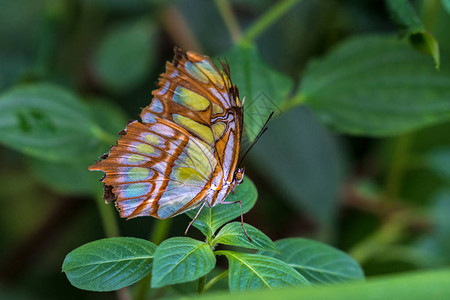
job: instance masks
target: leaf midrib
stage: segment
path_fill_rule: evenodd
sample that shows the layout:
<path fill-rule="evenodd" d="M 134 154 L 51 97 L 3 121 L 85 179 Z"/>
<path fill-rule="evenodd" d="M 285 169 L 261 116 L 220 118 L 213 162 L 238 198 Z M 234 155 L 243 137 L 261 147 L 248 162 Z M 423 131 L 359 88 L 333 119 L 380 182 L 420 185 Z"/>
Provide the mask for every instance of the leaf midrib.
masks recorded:
<path fill-rule="evenodd" d="M 184 255 L 172 268 L 158 281 L 162 281 L 164 279 L 173 271 L 184 261 L 186 260 L 188 256 L 190 256 L 193 252 L 198 250 L 200 248 L 204 246 L 207 246 L 207 244 L 201 243 L 200 244 L 196 246 L 191 250 Z"/>
<path fill-rule="evenodd" d="M 229 255 L 233 257 L 239 261 L 248 268 L 261 279 L 261 280 L 268 288 L 272 288 L 271 287 L 267 281 L 261 276 L 260 276 L 258 272 L 247 263 L 243 260 L 241 259 L 237 256 L 232 253 L 227 251 L 225 255 Z"/>
<path fill-rule="evenodd" d="M 152 259 L 155 257 L 153 256 L 138 256 L 140 257 L 135 257 L 123 259 L 113 260 L 102 261 L 99 263 L 89 263 L 87 264 L 79 265 L 72 267 L 65 268 L 63 271 L 65 272 L 67 271 L 85 267 L 97 265 L 112 263 L 127 262 L 125 261 L 141 260 Z"/>

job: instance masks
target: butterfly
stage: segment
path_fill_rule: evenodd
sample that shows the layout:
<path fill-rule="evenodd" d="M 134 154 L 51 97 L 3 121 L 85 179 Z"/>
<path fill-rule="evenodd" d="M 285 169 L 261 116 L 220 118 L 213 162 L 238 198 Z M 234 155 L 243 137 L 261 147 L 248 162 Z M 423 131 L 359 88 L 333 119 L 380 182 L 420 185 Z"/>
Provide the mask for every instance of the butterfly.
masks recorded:
<path fill-rule="evenodd" d="M 117 145 L 111 147 L 110 151 L 102 156 L 100 161 L 89 167 L 90 171 L 102 171 L 106 174 L 101 180 L 104 184 L 104 198 L 108 204 L 113 200 L 122 217 L 128 219 L 141 216 L 151 216 L 162 219 L 170 218 L 199 207 L 198 212 L 186 229 L 186 233 L 205 205 L 212 207 L 218 204 L 232 204 L 224 199 L 243 181 L 244 169 L 237 166 L 243 127 L 243 103 L 240 99 L 238 89 L 232 82 L 228 63 L 219 59 L 220 69 L 210 57 L 175 47 L 173 62 L 166 62 L 166 71 L 160 75 L 157 89 L 152 92 L 153 98 L 149 106 L 145 107 L 140 114 L 142 122 L 132 120 L 121 133 Z M 238 201 L 241 207 L 241 224 L 243 225 L 242 202 Z M 251 240 L 243 227 L 246 236 Z"/>

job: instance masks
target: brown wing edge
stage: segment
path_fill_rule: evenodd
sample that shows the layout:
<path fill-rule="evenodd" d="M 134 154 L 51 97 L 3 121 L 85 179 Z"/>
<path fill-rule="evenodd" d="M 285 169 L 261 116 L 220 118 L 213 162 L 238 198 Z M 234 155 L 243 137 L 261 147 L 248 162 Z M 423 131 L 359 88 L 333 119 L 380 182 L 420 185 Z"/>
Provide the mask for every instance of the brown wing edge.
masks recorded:
<path fill-rule="evenodd" d="M 102 161 L 108 158 L 111 151 L 113 149 L 118 146 L 118 144 L 116 140 L 116 144 L 111 146 L 109 150 L 98 158 L 100 159 L 98 160 L 92 165 L 88 167 L 89 172 L 90 171 L 100 171 L 104 172 L 104 175 L 99 181 L 103 182 L 104 181 L 106 177 L 106 172 L 105 172 L 101 169 L 96 167 L 97 164 Z M 106 203 L 108 204 L 116 200 L 117 200 L 117 196 L 113 193 L 113 186 L 103 183 L 103 196 L 102 196 Z M 118 132 L 118 134 L 120 137 L 119 139 L 124 136 L 125 136 L 127 132 L 125 127 L 125 129 Z M 128 123 L 129 124 L 135 121 L 134 120 L 130 120 Z"/>
<path fill-rule="evenodd" d="M 174 57 L 172 63 L 175 67 L 178 67 L 179 63 L 184 59 L 186 60 L 188 59 L 186 51 L 181 48 L 177 46 L 174 46 Z"/>
<path fill-rule="evenodd" d="M 88 167 L 88 170 L 93 171 L 100 171 L 104 172 L 104 176 L 99 180 L 103 183 L 103 193 L 102 197 L 105 201 L 108 204 L 118 199 L 118 198 L 113 192 L 113 186 L 105 184 L 104 181 L 106 177 L 106 174 L 103 169 L 97 168 L 96 166 L 99 162 L 104 160 L 108 158 L 112 149 L 118 146 L 117 142 L 116 140 L 116 144 L 111 146 L 107 152 L 100 156 L 98 160 L 92 165 Z M 172 63 L 177 66 L 182 59 L 187 59 L 186 51 L 176 46 L 174 48 L 174 58 Z M 126 128 L 118 132 L 119 139 L 127 134 Z M 127 123 L 130 124 L 136 120 L 132 120 Z M 116 206 L 118 209 L 117 205 Z"/>

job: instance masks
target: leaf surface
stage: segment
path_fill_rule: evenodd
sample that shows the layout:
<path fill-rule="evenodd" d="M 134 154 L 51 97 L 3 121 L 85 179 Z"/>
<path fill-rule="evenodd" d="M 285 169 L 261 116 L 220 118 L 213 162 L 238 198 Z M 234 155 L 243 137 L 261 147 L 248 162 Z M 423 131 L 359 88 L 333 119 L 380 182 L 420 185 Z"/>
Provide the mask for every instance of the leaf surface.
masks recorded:
<path fill-rule="evenodd" d="M 250 236 L 252 240 L 251 242 L 245 234 L 240 222 L 233 222 L 229 223 L 222 228 L 214 239 L 212 244 L 222 244 L 241 247 L 259 250 L 265 250 L 278 252 L 277 248 L 270 238 L 256 228 L 248 224 L 244 223 L 244 226 L 249 236 Z"/>
<path fill-rule="evenodd" d="M 156 250 L 151 284 L 153 288 L 174 284 L 192 281 L 210 272 L 215 266 L 216 260 L 211 248 L 208 244 L 186 237 L 176 237 L 165 240 L 161 243 Z"/>
<path fill-rule="evenodd" d="M 450 120 L 450 69 L 443 69 L 437 72 L 427 61 L 427 57 L 413 50 L 404 42 L 388 36 L 361 36 L 348 40 L 332 51 L 324 58 L 309 65 L 305 73 L 297 99 L 312 108 L 321 120 L 335 127 L 342 132 L 350 134 L 377 136 L 390 136 Z"/>
<path fill-rule="evenodd" d="M 266 256 L 254 254 L 250 254 L 228 251 L 218 251 L 217 254 L 226 256 L 229 262 L 229 287 L 231 291 L 240 291 L 258 289 L 271 289 L 291 286 L 308 285 L 308 281 L 291 267 L 278 259 Z"/>
<path fill-rule="evenodd" d="M 309 282 L 314 283 L 330 284 L 352 280 L 360 280 L 364 278 L 364 274 L 361 268 L 355 260 L 347 254 L 339 250 L 327 245 L 311 240 L 300 238 L 289 238 L 276 241 L 275 244 L 279 249 L 281 253 L 263 252 L 262 254 L 280 259 L 295 269 L 306 278 Z"/>
<path fill-rule="evenodd" d="M 77 248 L 69 253 L 66 257 L 63 264 L 62 269 L 73 286 L 81 289 L 93 291 L 113 291 L 130 285 L 138 281 L 144 277 L 150 272 L 156 246 L 152 243 L 146 240 L 128 237 L 114 237 L 91 242 Z"/>
<path fill-rule="evenodd" d="M 0 96 L 0 142 L 7 146 L 32 156 L 51 161 L 66 161 L 79 159 L 88 156 L 86 147 L 97 142 L 95 135 L 98 126 L 92 122 L 86 106 L 74 95 L 68 91 L 55 85 L 42 83 L 19 86 L 7 91 Z"/>

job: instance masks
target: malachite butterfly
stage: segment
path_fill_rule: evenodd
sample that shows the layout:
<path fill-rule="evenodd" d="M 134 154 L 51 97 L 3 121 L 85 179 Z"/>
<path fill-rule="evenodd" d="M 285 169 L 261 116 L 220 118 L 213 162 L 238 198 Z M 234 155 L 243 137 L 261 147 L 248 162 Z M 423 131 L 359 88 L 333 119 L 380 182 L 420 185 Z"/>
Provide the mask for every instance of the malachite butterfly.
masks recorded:
<path fill-rule="evenodd" d="M 212 207 L 220 203 L 225 205 L 226 196 L 242 182 L 245 169 L 237 167 L 243 126 L 243 103 L 239 98 L 238 88 L 231 82 L 229 64 L 218 59 L 221 69 L 209 57 L 192 52 L 188 52 L 176 47 L 173 62 L 166 62 L 166 72 L 160 75 L 157 89 L 152 92 L 153 98 L 150 105 L 144 108 L 140 116 L 143 122 L 135 121 L 129 123 L 115 146 L 111 147 L 109 152 L 101 157 L 102 160 L 89 167 L 91 171 L 103 171 L 104 197 L 107 203 L 116 200 L 115 204 L 123 218 L 132 218 L 142 216 L 151 216 L 163 219 L 172 217 L 201 206 L 207 205 Z"/>

